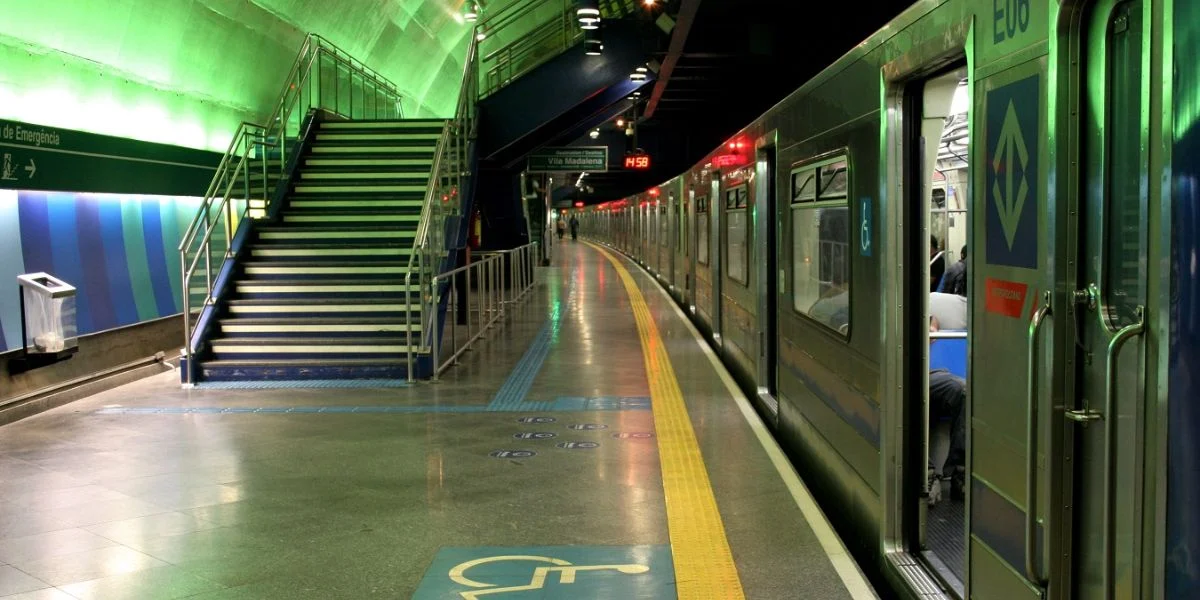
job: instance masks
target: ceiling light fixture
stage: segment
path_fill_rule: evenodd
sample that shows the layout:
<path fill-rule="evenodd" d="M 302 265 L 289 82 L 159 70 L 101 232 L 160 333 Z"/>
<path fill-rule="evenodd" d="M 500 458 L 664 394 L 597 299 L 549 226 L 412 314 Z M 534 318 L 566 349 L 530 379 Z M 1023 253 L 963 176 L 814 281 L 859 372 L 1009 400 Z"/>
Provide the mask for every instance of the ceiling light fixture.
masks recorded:
<path fill-rule="evenodd" d="M 589 134 L 590 139 L 596 139 L 599 137 L 600 133 L 601 132 L 597 129 L 593 129 Z"/>
<path fill-rule="evenodd" d="M 476 33 L 475 39 L 478 41 L 482 41 L 486 38 L 487 34 L 483 28 L 479 28 Z"/>
<path fill-rule="evenodd" d="M 601 19 L 600 11 L 598 7 L 597 0 L 580 0 L 576 13 L 581 29 L 588 30 L 598 29 Z"/>
<path fill-rule="evenodd" d="M 583 43 L 585 54 L 591 56 L 597 56 L 602 55 L 603 47 L 602 39 L 598 30 L 586 30 L 584 33 L 584 43 Z"/>
<path fill-rule="evenodd" d="M 480 13 L 480 8 L 476 2 L 467 2 L 464 6 L 464 10 L 463 17 L 466 22 L 476 22 Z"/>

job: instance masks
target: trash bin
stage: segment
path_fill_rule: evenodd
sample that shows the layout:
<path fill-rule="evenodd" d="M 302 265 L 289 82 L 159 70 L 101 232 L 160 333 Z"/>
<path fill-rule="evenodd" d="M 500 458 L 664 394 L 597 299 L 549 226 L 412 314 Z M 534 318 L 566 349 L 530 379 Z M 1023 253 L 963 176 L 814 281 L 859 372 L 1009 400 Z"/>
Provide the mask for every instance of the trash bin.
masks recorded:
<path fill-rule="evenodd" d="M 46 273 L 32 273 L 17 276 L 21 297 L 22 329 L 26 356 L 47 356 L 68 354 L 77 350 L 76 288 Z"/>

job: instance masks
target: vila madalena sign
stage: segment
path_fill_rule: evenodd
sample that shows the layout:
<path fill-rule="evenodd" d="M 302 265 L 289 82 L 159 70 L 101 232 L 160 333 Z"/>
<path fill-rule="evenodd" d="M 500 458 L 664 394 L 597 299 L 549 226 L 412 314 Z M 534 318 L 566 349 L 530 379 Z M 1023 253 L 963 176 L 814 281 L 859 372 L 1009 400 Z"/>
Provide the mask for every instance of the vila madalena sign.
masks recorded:
<path fill-rule="evenodd" d="M 527 171 L 532 173 L 543 172 L 566 172 L 573 171 L 606 172 L 608 165 L 608 146 L 592 146 L 590 147 L 551 147 L 539 149 L 529 155 Z"/>

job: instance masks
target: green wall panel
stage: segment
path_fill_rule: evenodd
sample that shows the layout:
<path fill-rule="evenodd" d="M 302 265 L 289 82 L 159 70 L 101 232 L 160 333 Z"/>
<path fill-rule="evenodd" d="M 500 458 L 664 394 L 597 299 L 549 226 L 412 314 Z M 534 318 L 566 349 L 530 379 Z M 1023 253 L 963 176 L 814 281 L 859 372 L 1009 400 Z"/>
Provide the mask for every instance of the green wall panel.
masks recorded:
<path fill-rule="evenodd" d="M 454 108 L 470 29 L 458 16 L 462 0 L 358 0 L 352 3 L 315 0 L 59 0 L 52 3 L 0 0 L 0 118 L 223 152 L 239 122 L 265 120 L 306 32 L 319 33 L 396 83 L 405 96 L 404 109 L 408 116 L 448 117 Z"/>

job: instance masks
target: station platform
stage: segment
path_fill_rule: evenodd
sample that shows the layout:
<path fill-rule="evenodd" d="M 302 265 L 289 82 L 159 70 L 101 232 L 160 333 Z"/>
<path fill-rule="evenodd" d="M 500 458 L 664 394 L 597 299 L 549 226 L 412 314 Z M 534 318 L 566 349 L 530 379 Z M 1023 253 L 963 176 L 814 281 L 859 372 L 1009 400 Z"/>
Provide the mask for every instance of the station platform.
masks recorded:
<path fill-rule="evenodd" d="M 676 305 L 647 274 L 609 249 L 570 240 L 555 247 L 555 265 L 539 270 L 534 296 L 435 382 L 391 387 L 180 389 L 177 373 L 164 373 L 0 428 L 0 598 L 41 599 L 98 598 L 384 598 L 445 599 L 874 598 L 873 591 L 757 415 Z"/>

